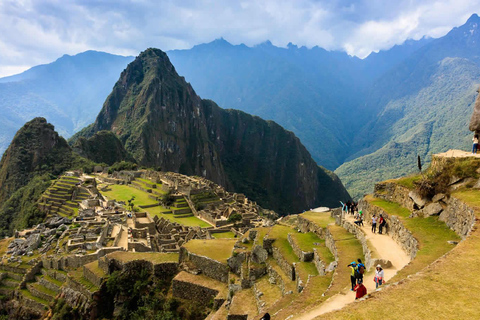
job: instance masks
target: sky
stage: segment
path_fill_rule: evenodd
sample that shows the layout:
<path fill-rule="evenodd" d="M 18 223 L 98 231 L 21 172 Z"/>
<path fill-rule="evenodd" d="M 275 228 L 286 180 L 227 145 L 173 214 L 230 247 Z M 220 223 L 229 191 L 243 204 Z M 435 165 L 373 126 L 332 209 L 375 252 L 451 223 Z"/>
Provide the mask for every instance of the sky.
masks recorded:
<path fill-rule="evenodd" d="M 319 46 L 329 50 L 340 50 L 362 58 L 374 51 L 385 50 L 408 39 L 418 40 L 424 36 L 436 38 L 444 35 L 454 27 L 464 24 L 468 18 L 480 8 L 480 0 L 446 0 L 442 1 L 424 0 L 244 0 L 149 0 L 0 0 L 0 77 L 19 73 L 33 66 L 51 62 L 65 54 L 75 54 L 89 50 L 95 50 L 124 55 L 135 55 L 149 47 L 155 47 L 163 50 L 184 49 L 222 37 L 234 45 L 242 43 L 251 46 L 270 40 L 276 46 L 284 47 L 289 43 L 308 47 Z"/>

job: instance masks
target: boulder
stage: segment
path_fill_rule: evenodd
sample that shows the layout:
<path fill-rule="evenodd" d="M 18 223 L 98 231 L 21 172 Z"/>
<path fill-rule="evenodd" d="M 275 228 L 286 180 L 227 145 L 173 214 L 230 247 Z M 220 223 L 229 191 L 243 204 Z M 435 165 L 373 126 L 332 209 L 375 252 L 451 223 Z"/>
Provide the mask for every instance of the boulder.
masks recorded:
<path fill-rule="evenodd" d="M 421 197 L 416 191 L 410 191 L 409 194 L 409 196 L 412 200 L 420 209 L 424 207 L 427 201 L 426 199 Z"/>
<path fill-rule="evenodd" d="M 336 261 L 332 261 L 334 262 L 331 262 L 325 270 L 325 272 L 330 272 L 334 271 L 337 266 L 337 262 Z"/>
<path fill-rule="evenodd" d="M 262 247 L 258 245 L 256 245 L 252 251 L 252 261 L 256 263 L 265 263 L 268 257 L 268 252 Z"/>
<path fill-rule="evenodd" d="M 438 203 L 432 203 L 428 205 L 427 205 L 424 210 L 424 215 L 426 216 L 430 216 L 439 215 L 443 209 L 443 207 Z"/>
<path fill-rule="evenodd" d="M 446 195 L 442 193 L 438 193 L 440 194 L 436 194 L 432 199 L 432 200 L 434 203 L 438 202 L 442 200 L 446 197 Z"/>
<path fill-rule="evenodd" d="M 474 184 L 473 188 L 476 189 L 480 189 L 480 179 Z"/>

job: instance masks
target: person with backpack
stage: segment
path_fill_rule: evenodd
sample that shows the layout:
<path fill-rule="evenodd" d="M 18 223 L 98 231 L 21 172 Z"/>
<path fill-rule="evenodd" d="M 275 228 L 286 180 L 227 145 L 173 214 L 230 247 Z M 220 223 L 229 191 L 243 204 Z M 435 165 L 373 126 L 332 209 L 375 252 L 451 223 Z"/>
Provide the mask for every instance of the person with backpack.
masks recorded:
<path fill-rule="evenodd" d="M 357 284 L 360 282 L 363 282 L 363 276 L 365 272 L 365 266 L 362 262 L 361 259 L 356 260 L 358 261 L 356 269 L 355 276 Z"/>
<path fill-rule="evenodd" d="M 380 214 L 378 224 L 379 222 L 379 234 L 382 234 L 383 230 L 384 226 L 385 228 L 386 222 L 384 218 L 383 218 L 382 214 Z"/>
<path fill-rule="evenodd" d="M 356 283 L 356 262 L 354 261 L 348 265 L 346 266 L 351 268 L 351 277 L 350 275 L 351 283 L 351 291 L 355 291 L 354 290 Z"/>

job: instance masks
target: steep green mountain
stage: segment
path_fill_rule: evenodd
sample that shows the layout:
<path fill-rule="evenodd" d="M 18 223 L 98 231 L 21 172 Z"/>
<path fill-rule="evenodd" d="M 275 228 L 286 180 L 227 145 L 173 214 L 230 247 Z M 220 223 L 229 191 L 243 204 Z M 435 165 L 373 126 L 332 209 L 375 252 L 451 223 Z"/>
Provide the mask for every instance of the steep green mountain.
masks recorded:
<path fill-rule="evenodd" d="M 46 117 L 57 129 L 62 136 L 68 137 L 93 121 L 105 98 L 111 90 L 119 74 L 133 58 L 114 55 L 102 52 L 89 51 L 73 56 L 65 55 L 54 62 L 44 65 L 37 66 L 17 75 L 0 79 L 0 112 L 2 116 L 0 120 L 0 154 L 3 154 L 16 131 L 26 122 L 37 116 Z"/>
<path fill-rule="evenodd" d="M 381 180 L 398 177 L 406 173 L 414 171 L 417 155 L 425 155 L 425 161 L 429 162 L 430 154 L 445 151 L 450 148 L 463 148 L 469 151 L 471 138 L 468 125 L 480 78 L 479 51 L 480 53 L 480 18 L 474 14 L 464 26 L 454 29 L 444 37 L 433 41 L 421 48 L 397 67 L 378 80 L 369 96 L 369 103 L 376 105 L 379 111 L 353 139 L 355 147 L 358 151 L 349 159 L 355 159 L 340 166 L 336 171 L 355 198 L 371 190 L 372 185 L 366 189 L 366 181 L 361 179 L 368 172 L 373 171 L 372 175 L 377 177 Z M 418 127 L 430 122 L 433 124 L 429 139 L 424 139 L 424 135 L 416 135 Z M 390 147 L 402 141 L 408 141 L 407 145 L 400 144 L 400 150 Z M 405 165 L 404 156 L 408 156 L 410 165 Z"/>
<path fill-rule="evenodd" d="M 118 135 L 125 147 L 141 165 L 158 167 L 165 171 L 172 171 L 203 176 L 237 192 L 244 193 L 264 207 L 274 209 L 281 213 L 295 212 L 321 205 L 330 206 L 337 205 L 338 200 L 350 198 L 337 176 L 317 165 L 295 135 L 271 121 L 266 121 L 237 110 L 223 110 L 210 100 L 202 100 L 184 78 L 179 76 L 165 53 L 157 49 L 148 49 L 133 61 L 121 75 L 112 92 L 108 97 L 94 124 L 81 131 L 73 140 L 83 136 L 87 138 L 102 130 L 110 130 Z"/>
<path fill-rule="evenodd" d="M 81 137 L 74 142 L 73 149 L 74 151 L 81 156 L 89 159 L 97 163 L 104 163 L 108 165 L 112 165 L 116 162 L 125 161 L 134 161 L 133 157 L 125 150 L 122 143 L 113 132 L 103 130 L 96 133 L 88 139 Z"/>
<path fill-rule="evenodd" d="M 52 125 L 43 118 L 35 118 L 24 125 L 17 133 L 0 161 L 0 236 L 19 226 L 26 227 L 36 222 L 39 214 L 34 204 L 50 184 L 51 177 L 59 174 L 68 169 L 92 167 L 92 163 L 80 157 L 73 152 L 64 138 L 60 137 Z"/>

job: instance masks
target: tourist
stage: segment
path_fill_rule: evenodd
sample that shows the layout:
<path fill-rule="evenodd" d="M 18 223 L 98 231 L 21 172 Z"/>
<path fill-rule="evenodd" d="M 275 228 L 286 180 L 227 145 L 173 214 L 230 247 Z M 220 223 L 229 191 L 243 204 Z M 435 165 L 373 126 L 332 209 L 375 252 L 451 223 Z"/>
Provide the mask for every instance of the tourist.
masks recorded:
<path fill-rule="evenodd" d="M 351 268 L 351 277 L 350 275 L 351 281 L 351 291 L 355 291 L 354 290 L 356 283 L 356 262 L 354 261 L 348 265 L 346 266 Z"/>
<path fill-rule="evenodd" d="M 372 217 L 372 233 L 376 233 L 376 227 L 377 219 L 375 213 Z"/>
<path fill-rule="evenodd" d="M 472 154 L 477 154 L 479 139 L 478 140 L 478 135 L 475 134 L 473 138 L 472 137 L 473 145 L 472 150 Z"/>
<path fill-rule="evenodd" d="M 355 300 L 359 299 L 366 295 L 367 294 L 367 290 L 365 286 L 364 287 L 363 282 L 361 279 L 355 287 L 354 290 L 356 292 L 356 296 Z"/>
<path fill-rule="evenodd" d="M 359 214 L 356 218 L 357 219 L 353 222 L 358 226 L 363 226 L 363 221 L 361 216 Z"/>
<path fill-rule="evenodd" d="M 361 259 L 360 258 L 356 260 L 358 261 L 355 274 L 357 284 L 358 283 L 363 282 L 363 277 L 365 270 L 365 265 L 363 264 Z"/>
<path fill-rule="evenodd" d="M 379 234 L 382 234 L 383 230 L 384 226 L 385 228 L 386 222 L 384 218 L 383 218 L 382 214 L 380 214 L 379 221 L 378 220 L 379 226 Z"/>
<path fill-rule="evenodd" d="M 382 285 L 384 277 L 384 273 L 383 269 L 379 263 L 376 267 L 375 275 L 374 280 L 376 283 L 376 288 L 377 288 Z"/>

